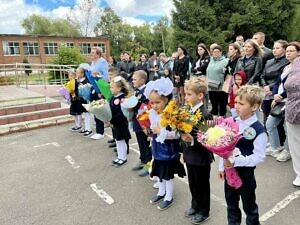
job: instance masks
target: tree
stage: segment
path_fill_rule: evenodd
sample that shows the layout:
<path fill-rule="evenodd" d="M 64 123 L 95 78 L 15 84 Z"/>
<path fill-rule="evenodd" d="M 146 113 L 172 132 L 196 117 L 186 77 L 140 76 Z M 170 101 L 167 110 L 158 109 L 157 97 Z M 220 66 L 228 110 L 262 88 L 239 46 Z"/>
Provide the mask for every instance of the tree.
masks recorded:
<path fill-rule="evenodd" d="M 69 21 L 73 24 L 74 24 L 79 28 L 81 35 L 86 37 L 89 36 L 93 35 L 94 29 L 101 12 L 100 8 L 97 5 L 97 0 L 84 0 L 79 3 L 79 5 L 75 5 L 70 11 L 69 15 L 67 17 L 68 21 Z"/>
<path fill-rule="evenodd" d="M 58 54 L 52 59 L 51 63 L 59 65 L 78 65 L 86 61 L 84 56 L 82 55 L 81 54 L 79 49 L 77 48 L 70 48 L 66 46 L 62 45 L 58 50 Z M 50 80 L 59 80 L 60 78 L 60 72 L 58 71 L 51 71 L 50 74 Z"/>
<path fill-rule="evenodd" d="M 189 49 L 194 49 L 199 42 L 203 42 L 208 45 L 214 42 L 226 46 L 226 43 L 234 41 L 236 36 L 240 34 L 247 38 L 251 38 L 254 32 L 261 31 L 266 33 L 266 39 L 269 44 L 278 39 L 287 39 L 288 29 L 288 25 L 294 15 L 294 8 L 292 0 L 230 0 L 174 0 L 176 10 L 172 11 L 174 30 L 174 39 L 176 43 L 181 43 Z"/>
<path fill-rule="evenodd" d="M 78 36 L 80 35 L 77 28 L 64 19 L 59 19 L 53 20 L 49 19 L 46 17 L 34 14 L 24 19 L 22 23 L 22 27 L 25 29 L 25 33 L 27 34 L 36 35 L 49 35 L 68 36 Z"/>
<path fill-rule="evenodd" d="M 28 64 L 24 66 L 25 70 L 25 72 L 29 77 L 30 73 L 32 73 L 31 67 L 27 58 L 24 58 L 23 61 L 24 64 Z"/>

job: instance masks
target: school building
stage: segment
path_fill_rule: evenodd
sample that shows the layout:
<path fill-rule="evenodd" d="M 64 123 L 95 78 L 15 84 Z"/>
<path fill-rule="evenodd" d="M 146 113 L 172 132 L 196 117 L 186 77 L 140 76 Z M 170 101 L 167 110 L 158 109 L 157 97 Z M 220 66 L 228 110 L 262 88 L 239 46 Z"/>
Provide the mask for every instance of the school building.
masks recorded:
<path fill-rule="evenodd" d="M 88 57 L 92 47 L 97 46 L 102 48 L 104 58 L 109 59 L 110 55 L 110 51 L 109 42 L 107 38 L 103 36 L 97 37 L 73 37 L 55 36 L 33 35 L 4 34 L 3 34 L 0 34 L 0 44 L 2 45 L 0 48 L 0 64 L 22 63 L 25 57 L 31 63 L 36 63 L 41 64 L 50 63 L 50 59 L 54 57 L 58 52 L 58 48 L 62 45 L 72 48 L 79 48 L 81 53 L 87 57 L 87 61 L 89 60 Z"/>

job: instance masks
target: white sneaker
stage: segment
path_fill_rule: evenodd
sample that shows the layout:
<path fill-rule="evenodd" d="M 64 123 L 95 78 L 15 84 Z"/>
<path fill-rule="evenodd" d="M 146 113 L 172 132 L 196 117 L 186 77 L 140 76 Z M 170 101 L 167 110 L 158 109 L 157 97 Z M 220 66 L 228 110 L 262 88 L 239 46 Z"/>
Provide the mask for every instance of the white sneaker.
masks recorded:
<path fill-rule="evenodd" d="M 293 181 L 293 185 L 297 187 L 300 187 L 300 176 L 297 176 L 295 180 Z"/>
<path fill-rule="evenodd" d="M 285 162 L 291 159 L 291 157 L 290 153 L 286 150 L 285 149 L 277 156 L 276 160 L 280 162 Z"/>
<path fill-rule="evenodd" d="M 99 140 L 104 138 L 104 135 L 97 133 L 95 133 L 95 134 L 90 137 L 90 138 L 95 140 Z"/>

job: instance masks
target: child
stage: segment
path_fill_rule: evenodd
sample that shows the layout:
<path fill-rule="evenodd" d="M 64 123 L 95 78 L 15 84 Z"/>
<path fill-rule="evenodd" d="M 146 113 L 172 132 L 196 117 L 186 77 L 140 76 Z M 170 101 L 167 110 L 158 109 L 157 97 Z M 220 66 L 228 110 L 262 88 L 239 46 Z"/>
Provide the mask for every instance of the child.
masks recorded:
<path fill-rule="evenodd" d="M 130 89 L 129 85 L 125 80 L 125 79 L 120 76 L 116 76 L 111 80 L 110 85 L 110 89 L 113 95 L 110 101 L 110 105 L 112 116 L 110 123 L 112 127 L 113 134 L 113 138 L 115 139 L 117 150 L 117 158 L 113 162 L 114 167 L 119 167 L 127 163 L 127 153 L 128 147 L 127 143 L 131 138 L 130 131 L 129 131 L 127 118 L 124 115 L 121 108 L 121 104 L 125 97 L 130 94 Z"/>
<path fill-rule="evenodd" d="M 81 96 L 80 101 L 79 99 L 82 108 L 82 112 L 86 115 L 84 115 L 85 128 L 80 131 L 79 133 L 82 133 L 85 137 L 89 137 L 92 133 L 91 126 L 91 114 L 84 109 L 82 105 L 88 103 L 86 99 L 83 99 Z M 78 86 L 88 84 L 89 82 L 85 75 L 85 70 L 83 69 L 84 68 L 78 67 L 76 71 L 77 80 L 78 82 Z"/>
<path fill-rule="evenodd" d="M 246 74 L 243 70 L 239 70 L 241 71 L 238 71 L 233 75 L 234 79 L 234 84 L 233 84 L 231 89 L 229 93 L 229 105 L 232 117 L 235 118 L 237 117 L 237 115 L 236 111 L 234 107 L 236 94 L 239 89 L 241 86 L 246 84 L 247 80 Z"/>
<path fill-rule="evenodd" d="M 81 115 L 84 110 L 83 106 L 81 105 L 80 100 L 78 97 L 78 85 L 76 77 L 76 73 L 73 71 L 69 71 L 68 73 L 68 77 L 70 81 L 74 79 L 75 81 L 75 89 L 73 93 L 70 93 L 71 100 L 70 109 L 70 116 L 71 114 L 74 118 L 74 121 L 75 123 L 73 127 L 72 126 L 71 131 L 76 132 L 80 131 L 81 129 L 82 117 Z"/>
<path fill-rule="evenodd" d="M 135 96 L 137 97 L 138 101 L 138 102 L 137 106 L 133 109 L 134 113 L 133 122 L 133 129 L 136 135 L 137 140 L 140 152 L 140 161 L 137 165 L 132 168 L 135 171 L 143 169 L 145 165 L 150 162 L 152 158 L 152 154 L 150 146 L 150 142 L 146 139 L 148 138 L 146 134 L 144 133 L 142 128 L 139 124 L 136 118 L 139 109 L 142 103 L 148 104 L 148 100 L 145 96 L 144 93 L 146 86 L 145 84 L 147 80 L 147 74 L 146 72 L 142 70 L 137 70 L 139 71 L 134 72 L 132 82 L 135 89 Z M 149 174 L 147 170 L 142 170 L 139 174 L 139 176 L 146 176 Z"/>
<path fill-rule="evenodd" d="M 154 159 L 150 176 L 157 176 L 159 179 L 159 189 L 158 194 L 151 198 L 150 203 L 152 204 L 156 204 L 163 200 L 158 206 L 158 209 L 164 210 L 170 207 L 173 203 L 174 174 L 178 174 L 182 178 L 185 174 L 184 168 L 180 161 L 179 147 L 180 137 L 176 132 L 171 130 L 170 127 L 163 127 L 160 125 L 161 117 L 160 113 L 163 111 L 172 97 L 173 86 L 172 81 L 168 78 L 162 78 L 154 81 L 151 81 L 146 85 L 145 96 L 150 100 L 152 108 L 149 113 L 149 117 L 151 125 L 150 127 L 152 132 L 152 153 Z"/>
<path fill-rule="evenodd" d="M 239 199 L 241 197 L 246 217 L 246 224 L 256 225 L 260 224 L 259 221 L 258 207 L 256 203 L 256 194 L 255 196 L 256 182 L 254 172 L 255 166 L 264 161 L 267 141 L 267 136 L 263 125 L 257 120 L 256 112 L 263 100 L 264 96 L 263 90 L 259 87 L 255 86 L 246 85 L 241 87 L 237 93 L 237 96 L 235 100 L 235 108 L 239 117 L 235 120 L 239 123 L 239 130 L 243 137 L 238 142 L 236 146 L 235 153 L 229 160 L 220 160 L 219 169 L 219 175 L 221 179 L 227 178 L 224 175 L 224 166 L 229 168 L 234 166 L 243 183 L 240 188 L 236 189 L 230 186 L 225 181 L 225 197 L 227 204 L 227 217 L 229 225 L 236 224 L 241 224 L 241 211 L 239 207 Z"/>
<path fill-rule="evenodd" d="M 210 176 L 211 164 L 213 160 L 213 154 L 202 146 L 197 140 L 197 126 L 195 126 L 190 134 L 182 134 L 182 138 L 185 142 L 189 142 L 190 144 L 184 148 L 183 154 L 184 162 L 185 160 L 188 176 L 189 186 L 192 197 L 191 204 L 191 208 L 187 209 L 184 216 L 191 218 L 191 222 L 194 224 L 199 224 L 209 219 L 210 203 Z M 203 103 L 205 95 L 207 92 L 207 85 L 205 81 L 198 77 L 193 77 L 189 80 L 186 80 L 184 85 L 185 95 L 185 102 L 191 106 L 191 111 L 194 115 L 198 111 L 200 111 L 202 115 L 203 120 L 209 120 L 213 119 L 211 115 L 207 112 L 206 106 Z"/>

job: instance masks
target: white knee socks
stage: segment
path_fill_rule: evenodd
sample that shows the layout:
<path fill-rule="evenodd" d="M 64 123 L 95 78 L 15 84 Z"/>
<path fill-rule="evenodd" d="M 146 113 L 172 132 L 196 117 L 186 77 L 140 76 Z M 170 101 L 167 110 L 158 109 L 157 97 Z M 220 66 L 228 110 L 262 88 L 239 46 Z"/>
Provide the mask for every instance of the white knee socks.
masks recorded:
<path fill-rule="evenodd" d="M 125 141 L 126 140 L 119 140 L 121 141 L 116 141 L 116 145 L 117 149 L 118 158 L 122 160 L 126 160 L 127 158 L 127 145 Z"/>

